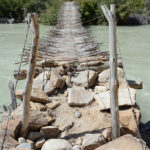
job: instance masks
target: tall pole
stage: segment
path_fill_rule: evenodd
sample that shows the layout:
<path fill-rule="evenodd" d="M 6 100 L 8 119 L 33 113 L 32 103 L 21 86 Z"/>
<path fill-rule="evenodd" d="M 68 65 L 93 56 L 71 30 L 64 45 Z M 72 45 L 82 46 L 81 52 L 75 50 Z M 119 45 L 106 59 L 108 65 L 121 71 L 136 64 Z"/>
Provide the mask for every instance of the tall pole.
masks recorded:
<path fill-rule="evenodd" d="M 110 11 L 106 5 L 102 5 L 101 7 L 105 16 L 107 19 L 109 23 L 109 43 L 110 59 L 109 57 L 110 65 L 110 99 L 111 110 L 112 124 L 112 139 L 114 139 L 120 136 L 119 116 L 118 96 L 118 88 L 119 82 L 118 84 L 117 69 L 117 55 L 116 38 L 116 5 L 114 4 L 112 4 L 110 9 Z"/>
<path fill-rule="evenodd" d="M 29 66 L 27 74 L 27 79 L 26 83 L 25 90 L 23 97 L 23 114 L 22 123 L 21 134 L 24 138 L 27 135 L 28 131 L 29 122 L 30 112 L 30 100 L 32 88 L 33 81 L 35 68 L 36 64 L 36 60 L 38 47 L 39 41 L 39 26 L 37 16 L 35 13 L 33 13 L 29 15 L 29 18 L 30 28 L 32 32 L 32 45 L 31 49 L 29 62 Z"/>

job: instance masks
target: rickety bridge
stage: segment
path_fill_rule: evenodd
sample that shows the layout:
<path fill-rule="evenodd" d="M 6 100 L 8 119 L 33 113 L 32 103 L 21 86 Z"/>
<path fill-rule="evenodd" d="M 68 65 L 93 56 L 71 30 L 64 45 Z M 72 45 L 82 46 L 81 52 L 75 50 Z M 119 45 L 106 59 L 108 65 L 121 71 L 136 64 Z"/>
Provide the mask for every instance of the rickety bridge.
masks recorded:
<path fill-rule="evenodd" d="M 82 26 L 81 17 L 78 6 L 77 6 L 76 2 L 65 2 L 62 6 L 59 13 L 59 17 L 57 23 L 57 24 L 48 34 L 44 39 L 41 39 L 39 46 L 38 57 L 37 55 L 38 60 L 47 59 L 61 61 L 68 61 L 95 60 L 99 58 L 101 58 L 102 54 L 99 48 L 99 44 L 98 44 L 92 40 L 87 30 Z M 29 50 L 25 50 L 24 57 L 28 60 L 30 51 Z"/>
<path fill-rule="evenodd" d="M 89 71 L 92 70 L 91 66 L 98 66 L 102 68 L 102 64 L 106 62 L 108 63 L 108 57 L 107 53 L 101 53 L 99 50 L 99 46 L 95 42 L 91 40 L 88 34 L 87 30 L 82 27 L 80 16 L 76 3 L 72 2 L 66 2 L 61 8 L 57 25 L 49 34 L 47 38 L 41 40 L 38 55 L 38 60 L 44 60 L 44 66 L 47 62 L 45 61 L 51 61 L 48 68 L 51 69 L 51 67 L 56 67 L 60 66 L 56 63 L 64 61 L 68 63 L 70 68 L 70 63 L 75 64 L 76 62 L 80 62 L 79 64 L 80 66 L 87 65 L 88 67 L 84 73 L 88 76 L 86 81 L 87 83 L 86 89 L 78 85 L 76 88 L 71 86 L 71 87 L 67 85 L 69 89 L 74 90 L 73 88 L 78 91 L 79 95 L 78 100 L 83 97 L 89 95 L 84 92 L 90 93 L 92 89 L 89 90 L 90 86 L 92 88 L 93 85 L 97 86 L 96 78 L 94 77 L 95 84 L 89 86 Z M 47 102 L 50 102 L 48 92 L 44 91 L 44 88 L 41 88 L 41 86 L 36 84 L 43 84 L 43 81 L 46 80 L 46 84 L 49 84 L 47 88 L 51 93 L 51 88 L 61 88 L 52 84 L 53 87 L 50 86 L 52 79 L 51 75 L 45 79 L 45 69 L 40 76 L 43 76 L 43 79 L 39 79 L 34 81 L 42 80 L 38 83 L 34 83 L 36 86 L 32 86 L 34 75 L 34 69 L 35 69 L 38 45 L 39 33 L 38 23 L 36 14 L 32 13 L 34 14 L 30 14 L 30 20 L 29 25 L 31 29 L 33 35 L 31 51 L 26 50 L 24 54 L 26 61 L 29 61 L 29 69 L 27 73 L 27 79 L 25 91 L 21 94 L 23 97 L 23 114 L 21 134 L 22 136 L 26 136 L 28 132 L 29 120 L 30 117 L 29 112 L 30 104 L 30 100 L 33 100 L 32 95 L 32 89 L 37 90 L 38 88 L 38 93 L 47 94 L 46 97 L 48 97 Z M 103 11 L 105 15 L 109 22 L 110 28 L 110 64 L 111 80 L 114 83 L 110 83 L 111 93 L 110 91 L 111 98 L 109 99 L 114 103 L 109 106 L 113 111 L 111 112 L 112 116 L 112 138 L 117 138 L 119 135 L 119 120 L 117 120 L 117 113 L 116 106 L 119 106 L 113 102 L 117 101 L 117 90 L 118 86 L 117 81 L 117 70 L 116 43 L 115 38 L 116 34 L 115 16 L 115 5 L 111 5 L 111 11 L 106 6 L 102 6 Z M 67 105 L 74 106 L 79 106 L 78 102 L 70 103 L 70 92 L 68 92 L 68 103 L 64 101 L 66 108 L 61 104 L 61 111 L 58 110 L 58 113 L 62 120 L 62 113 L 67 108 L 71 110 L 71 108 Z M 95 114 L 95 107 L 98 108 L 96 103 L 94 110 L 93 117 L 89 116 L 94 119 L 96 114 L 98 117 L 97 121 L 98 126 L 93 126 L 90 130 L 100 129 L 105 127 L 99 125 L 107 119 L 99 120 L 99 116 L 100 111 L 98 110 Z M 84 122 L 82 131 L 77 131 L 73 129 L 70 133 L 82 132 L 87 129 L 84 126 L 85 122 Z M 7 127 L 6 125 L 4 140 L 3 138 L 2 149 L 4 144 L 8 126 Z M 60 125 L 59 118 L 57 118 L 54 125 L 56 126 Z M 86 102 L 91 95 L 93 102 L 93 95 L 91 92 L 90 96 L 85 98 Z M 8 125 L 9 121 L 10 111 L 8 117 L 7 125 Z M 69 79 L 69 75 L 65 72 L 62 76 L 68 75 Z M 135 110 L 131 100 L 132 109 Z M 135 121 L 137 121 L 136 114 L 134 116 Z M 66 113 L 67 118 L 71 116 Z M 103 68 L 104 69 L 110 66 L 107 63 L 107 67 Z M 42 94 L 42 104 L 44 98 Z M 83 94 L 80 98 L 80 93 L 83 93 Z M 40 67 L 44 67 L 42 63 Z M 62 99 L 62 97 L 58 97 L 56 98 Z M 58 79 L 62 80 L 61 79 L 61 75 Z M 66 123 L 66 120 L 61 122 Z M 93 120 L 91 124 L 95 123 Z M 20 72 L 16 75 L 19 76 Z M 74 92 L 75 96 L 78 95 Z M 30 52 L 30 58 L 28 57 Z M 36 65 L 40 66 L 40 63 Z M 75 83 L 77 81 L 71 81 Z M 87 119 L 87 115 L 86 119 L 90 121 L 90 119 Z M 112 106 L 112 105 L 114 106 L 114 110 Z M 74 120 L 72 117 L 70 119 Z M 94 74 L 97 76 L 97 73 Z M 79 74 L 82 72 L 78 72 Z M 138 128 L 138 122 L 137 125 Z"/>

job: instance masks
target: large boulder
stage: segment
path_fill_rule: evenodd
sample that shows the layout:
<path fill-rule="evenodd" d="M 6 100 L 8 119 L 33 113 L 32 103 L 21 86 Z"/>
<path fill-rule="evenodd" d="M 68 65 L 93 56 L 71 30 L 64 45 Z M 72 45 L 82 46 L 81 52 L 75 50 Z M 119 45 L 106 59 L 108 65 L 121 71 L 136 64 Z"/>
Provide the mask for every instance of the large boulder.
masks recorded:
<path fill-rule="evenodd" d="M 129 92 L 127 88 L 119 88 L 118 96 L 118 100 L 119 106 L 128 106 L 135 105 L 136 94 L 136 90 L 131 88 L 129 88 L 130 92 L 130 94 L 129 96 Z M 94 97 L 97 102 L 99 105 L 100 110 L 105 110 L 110 109 L 110 91 L 105 91 L 107 92 L 103 92 L 95 93 Z M 131 94 L 131 99 L 130 101 L 130 96 Z"/>
<path fill-rule="evenodd" d="M 46 141 L 42 147 L 42 149 L 40 150 L 72 150 L 72 145 L 67 141 L 63 139 L 49 139 L 51 140 Z"/>
<path fill-rule="evenodd" d="M 94 95 L 92 91 L 86 90 L 84 87 L 74 86 L 72 88 L 68 89 L 68 104 L 71 106 L 84 106 L 88 105 L 92 103 L 94 99 Z"/>
<path fill-rule="evenodd" d="M 118 138 L 117 139 L 110 142 L 102 146 L 101 146 L 95 150 L 144 150 L 142 149 L 147 150 L 149 150 L 145 144 L 144 141 L 140 140 L 136 138 L 131 135 L 129 135 L 129 134 Z"/>
<path fill-rule="evenodd" d="M 80 73 L 76 76 L 71 77 L 71 82 L 78 86 L 89 87 L 94 86 L 97 78 L 98 76 L 96 72 L 91 70 L 88 70 L 84 71 L 78 72 Z"/>

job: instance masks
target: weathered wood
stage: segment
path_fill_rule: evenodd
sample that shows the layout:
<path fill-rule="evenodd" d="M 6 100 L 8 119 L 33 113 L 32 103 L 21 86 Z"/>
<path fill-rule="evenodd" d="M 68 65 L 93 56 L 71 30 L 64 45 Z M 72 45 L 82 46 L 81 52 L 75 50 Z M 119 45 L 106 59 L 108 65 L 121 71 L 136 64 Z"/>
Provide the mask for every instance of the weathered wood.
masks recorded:
<path fill-rule="evenodd" d="M 7 112 L 8 110 L 7 106 L 4 105 L 2 106 L 3 112 Z"/>
<path fill-rule="evenodd" d="M 11 104 L 10 107 L 11 105 L 12 110 L 14 110 L 18 107 L 17 106 L 16 98 L 14 85 L 11 81 L 8 83 L 8 87 L 10 91 L 10 94 Z"/>
<path fill-rule="evenodd" d="M 102 8 L 103 12 L 109 23 L 109 41 L 110 59 L 110 99 L 111 107 L 112 125 L 112 139 L 114 139 L 120 136 L 120 132 L 119 117 L 118 97 L 118 86 L 117 69 L 117 55 L 116 38 L 116 6 L 114 3 L 109 10 L 106 5 L 103 5 Z"/>
<path fill-rule="evenodd" d="M 29 22 L 31 18 L 31 21 L 30 26 L 32 33 L 32 44 L 30 56 L 29 69 L 28 68 L 27 79 L 25 89 L 25 91 L 23 97 L 23 116 L 22 123 L 21 134 L 24 138 L 27 134 L 28 130 L 29 119 L 30 113 L 30 101 L 32 86 L 34 75 L 36 63 L 37 52 L 39 43 L 39 26 L 37 16 L 35 13 L 33 13 L 29 15 Z"/>
<path fill-rule="evenodd" d="M 106 63 L 101 64 L 98 66 L 87 66 L 79 67 L 81 66 L 77 67 L 77 69 L 75 70 L 79 71 L 90 70 L 88 69 L 95 71 L 99 73 L 105 70 L 110 68 L 110 63 L 108 62 L 104 62 Z M 119 62 L 118 60 L 117 66 L 121 68 L 123 68 L 123 65 L 121 59 Z"/>
<path fill-rule="evenodd" d="M 57 25 L 48 33 L 47 37 L 44 38 L 40 40 L 39 50 L 38 54 L 38 58 L 48 59 L 52 60 L 55 59 L 59 59 L 59 58 L 68 60 L 72 59 L 83 59 L 86 57 L 90 57 L 101 56 L 101 52 L 99 49 L 99 44 L 93 41 L 89 35 L 88 31 L 82 26 L 81 15 L 79 11 L 79 7 L 78 7 L 76 2 L 64 2 L 61 9 L 60 10 Z M 29 58 L 29 50 L 26 50 L 24 54 L 25 58 Z M 77 58 L 76 53 L 78 53 L 79 58 Z"/>

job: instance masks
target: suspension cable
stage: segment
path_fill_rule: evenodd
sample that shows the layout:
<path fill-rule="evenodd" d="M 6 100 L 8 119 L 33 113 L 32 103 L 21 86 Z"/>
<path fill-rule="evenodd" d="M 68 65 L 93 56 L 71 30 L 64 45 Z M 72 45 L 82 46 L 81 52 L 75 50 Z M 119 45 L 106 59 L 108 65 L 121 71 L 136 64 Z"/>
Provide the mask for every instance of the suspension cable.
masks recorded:
<path fill-rule="evenodd" d="M 27 21 L 27 30 L 25 38 L 24 45 L 22 51 L 21 57 L 19 65 L 19 71 L 18 69 L 17 79 L 15 85 L 15 91 L 17 89 L 18 79 L 21 69 L 22 65 L 23 58 L 25 49 L 27 48 L 25 48 L 26 46 L 27 40 L 30 26 L 31 19 L 30 18 L 28 23 Z"/>

